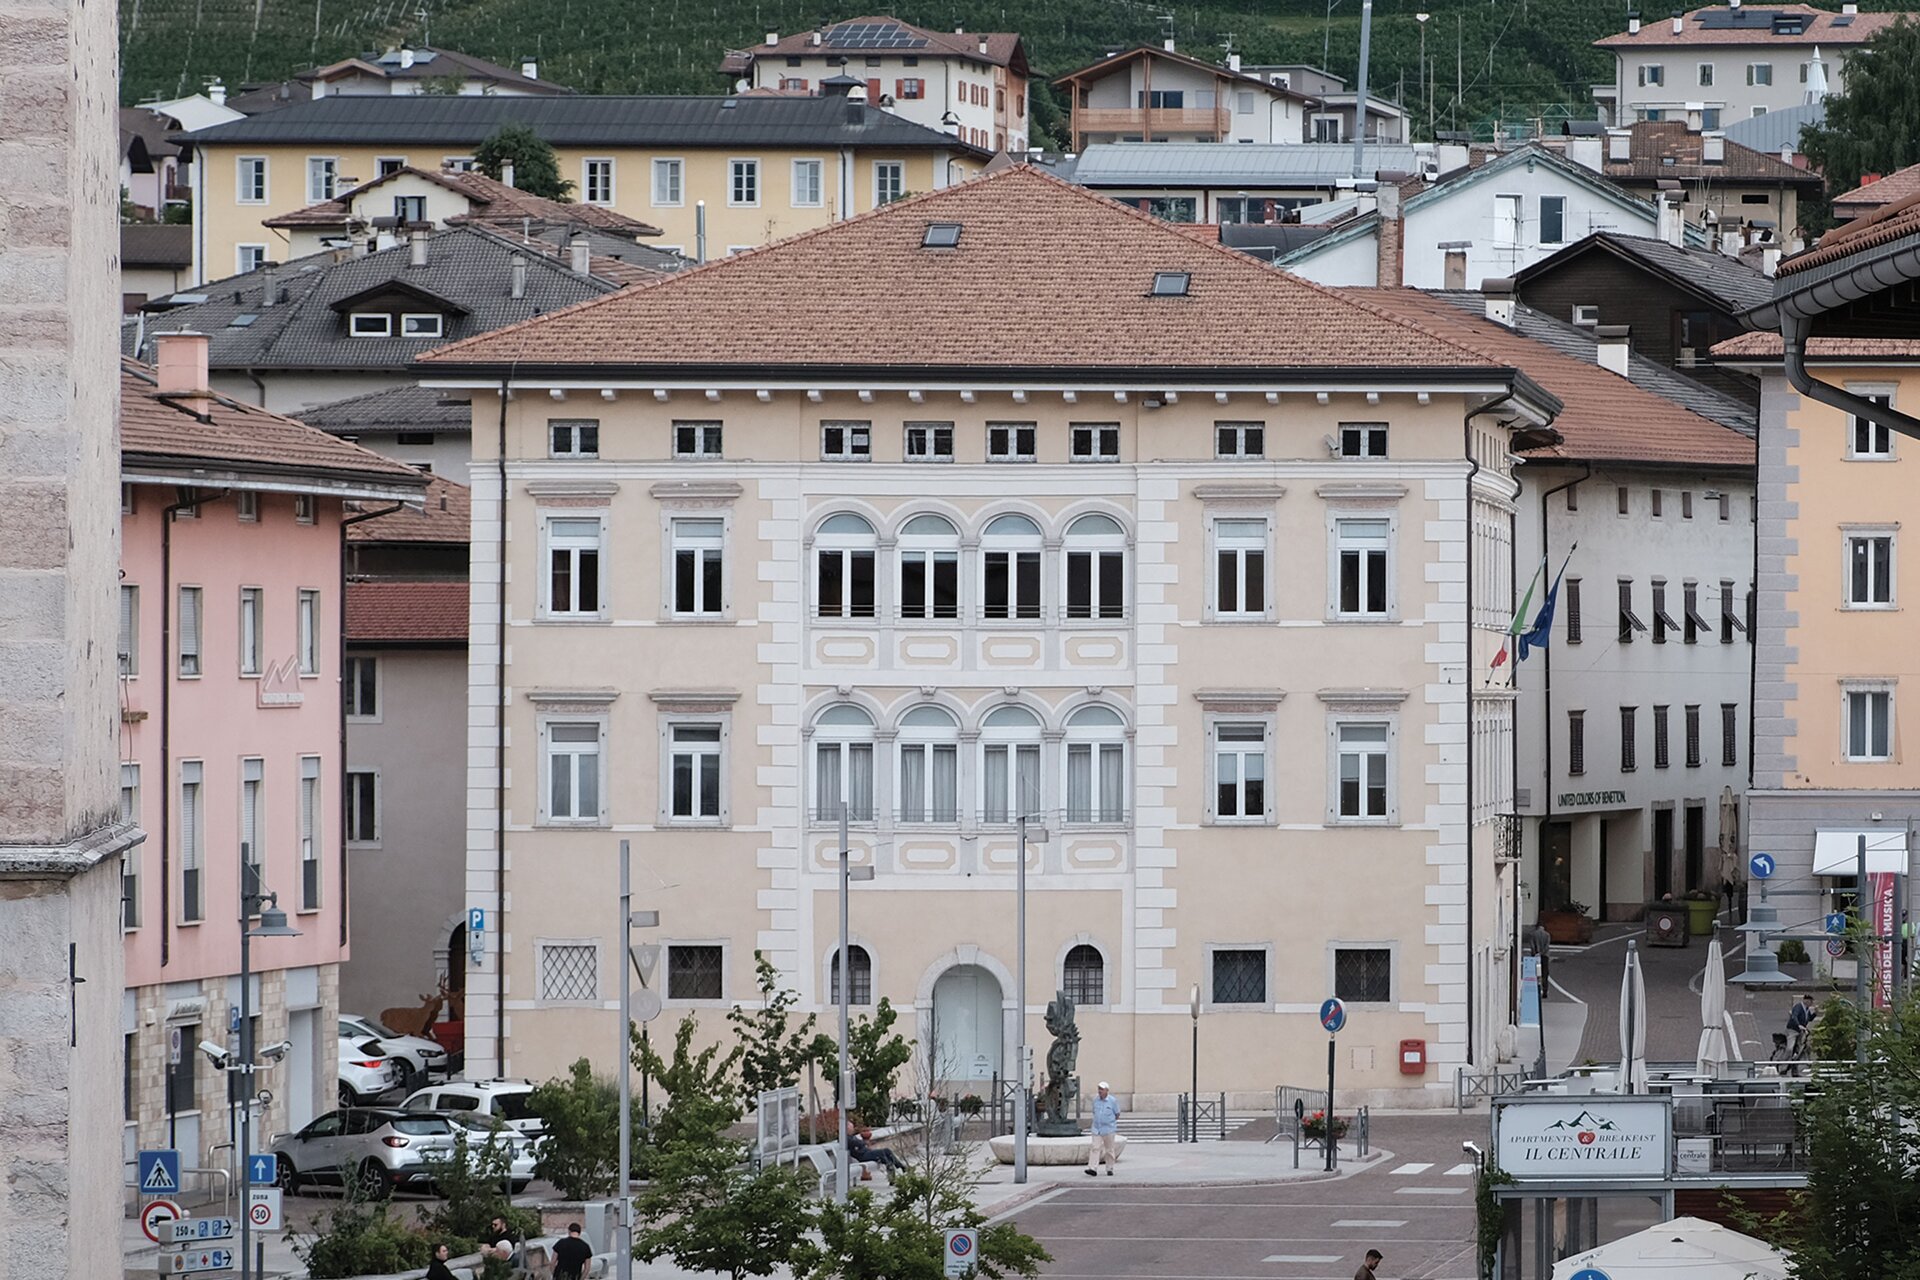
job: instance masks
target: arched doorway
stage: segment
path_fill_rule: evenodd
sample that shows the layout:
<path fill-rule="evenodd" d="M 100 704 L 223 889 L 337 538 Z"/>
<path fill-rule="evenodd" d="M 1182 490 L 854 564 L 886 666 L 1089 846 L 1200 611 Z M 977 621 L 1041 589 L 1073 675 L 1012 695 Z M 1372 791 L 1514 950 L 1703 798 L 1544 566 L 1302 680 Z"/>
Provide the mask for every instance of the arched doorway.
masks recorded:
<path fill-rule="evenodd" d="M 964 963 L 945 970 L 933 987 L 933 1075 L 941 1082 L 986 1082 L 1002 1071 L 1004 1036 L 1003 990 L 998 979 L 984 967 Z"/>

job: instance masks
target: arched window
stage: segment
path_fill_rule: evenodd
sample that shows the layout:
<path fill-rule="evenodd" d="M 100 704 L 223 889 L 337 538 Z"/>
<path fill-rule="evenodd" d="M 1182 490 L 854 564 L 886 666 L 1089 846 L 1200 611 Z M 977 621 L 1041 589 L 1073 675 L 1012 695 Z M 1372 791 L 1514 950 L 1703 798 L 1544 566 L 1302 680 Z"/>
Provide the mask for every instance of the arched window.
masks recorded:
<path fill-rule="evenodd" d="M 952 716 L 938 707 L 922 706 L 911 709 L 902 719 L 897 744 L 899 760 L 899 818 L 904 823 L 957 823 L 957 761 L 958 727 Z"/>
<path fill-rule="evenodd" d="M 832 515 L 822 524 L 816 537 L 816 614 L 823 618 L 873 618 L 876 610 L 875 577 L 875 535 L 872 525 L 864 518 L 848 513 Z"/>
<path fill-rule="evenodd" d="M 872 963 L 868 950 L 857 944 L 850 944 L 847 952 L 850 981 L 847 998 L 850 1005 L 864 1006 L 872 1004 Z M 837 951 L 830 962 L 829 1003 L 837 1005 L 840 999 L 841 981 L 840 958 Z"/>
<path fill-rule="evenodd" d="M 1104 992 L 1104 960 L 1098 948 L 1084 943 L 1073 946 L 1064 958 L 1061 989 L 1076 1006 L 1100 1005 L 1106 1003 Z"/>
<path fill-rule="evenodd" d="M 845 803 L 850 821 L 871 821 L 873 817 L 873 772 L 874 728 L 872 719 L 858 707 L 842 704 L 824 710 L 814 724 L 816 818 L 823 822 L 837 821 L 840 804 Z"/>
<path fill-rule="evenodd" d="M 1124 722 L 1121 716 L 1110 708 L 1095 705 L 1082 708 L 1069 720 L 1066 737 L 1066 821 L 1117 823 L 1124 820 L 1126 789 Z"/>
<path fill-rule="evenodd" d="M 1078 518 L 1068 529 L 1065 538 L 1065 580 L 1066 616 L 1071 619 L 1116 619 L 1125 616 L 1125 535 L 1122 526 L 1108 515 L 1091 514 Z"/>
<path fill-rule="evenodd" d="M 908 520 L 899 535 L 899 609 L 901 618 L 953 619 L 958 616 L 958 575 L 959 541 L 957 530 L 949 521 L 937 515 L 923 514 Z"/>
<path fill-rule="evenodd" d="M 981 785 L 983 822 L 1007 823 L 1022 815 L 1037 815 L 1040 804 L 1040 722 L 1031 712 L 1016 706 L 1003 706 L 987 714 L 981 734 L 982 752 Z"/>
<path fill-rule="evenodd" d="M 1033 521 L 1021 515 L 1007 514 L 990 521 L 982 535 L 982 613 L 989 619 L 1038 619 L 1041 615 L 1041 561 L 1043 545 L 1041 531 Z"/>

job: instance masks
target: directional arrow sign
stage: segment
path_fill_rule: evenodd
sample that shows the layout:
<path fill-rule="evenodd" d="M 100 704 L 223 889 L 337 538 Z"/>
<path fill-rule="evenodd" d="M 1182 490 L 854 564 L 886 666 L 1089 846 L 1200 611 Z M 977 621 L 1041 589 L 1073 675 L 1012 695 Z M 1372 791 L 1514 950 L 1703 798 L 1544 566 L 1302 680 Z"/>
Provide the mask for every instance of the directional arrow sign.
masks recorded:
<path fill-rule="evenodd" d="M 1830 934 L 1844 934 L 1847 926 L 1847 917 L 1845 913 L 1827 913 L 1824 918 L 1824 930 Z"/>
<path fill-rule="evenodd" d="M 198 1249 L 162 1256 L 159 1270 L 162 1275 L 178 1275 L 231 1269 L 234 1265 L 232 1250 L 225 1248 Z"/>
<path fill-rule="evenodd" d="M 277 1158 L 269 1153 L 250 1156 L 248 1169 L 250 1186 L 266 1186 L 276 1183 L 277 1165 Z"/>
<path fill-rule="evenodd" d="M 221 1217 L 209 1218 L 184 1218 L 165 1223 L 162 1228 L 163 1240 L 174 1245 L 190 1244 L 230 1239 L 236 1234 L 237 1225 L 234 1219 Z"/>
<path fill-rule="evenodd" d="M 1765 853 L 1755 853 L 1750 856 L 1749 865 L 1750 874 L 1754 879 L 1763 880 L 1768 879 L 1773 875 L 1776 868 L 1776 861 L 1772 855 Z"/>

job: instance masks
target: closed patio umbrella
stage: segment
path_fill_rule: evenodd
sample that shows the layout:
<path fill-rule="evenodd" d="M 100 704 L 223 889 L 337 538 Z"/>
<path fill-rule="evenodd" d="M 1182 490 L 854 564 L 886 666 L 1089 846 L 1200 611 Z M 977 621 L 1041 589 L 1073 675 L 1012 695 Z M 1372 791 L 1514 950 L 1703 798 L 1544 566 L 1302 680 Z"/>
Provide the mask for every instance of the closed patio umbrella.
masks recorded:
<path fill-rule="evenodd" d="M 1625 1093 L 1644 1092 L 1647 1083 L 1646 1050 L 1646 990 L 1636 942 L 1629 939 L 1620 997 L 1619 1025 L 1621 1056 L 1620 1090 Z"/>
<path fill-rule="evenodd" d="M 1560 1260 L 1554 1266 L 1551 1280 L 1571 1280 L 1575 1275 L 1592 1270 L 1615 1280 L 1785 1280 L 1789 1273 L 1789 1257 L 1782 1251 L 1734 1230 L 1696 1218 L 1679 1217 Z"/>
<path fill-rule="evenodd" d="M 1701 981 L 1701 1014 L 1702 1028 L 1697 1056 L 1697 1067 L 1703 1075 L 1714 1074 L 1723 1065 L 1732 1059 L 1733 1049 L 1726 1028 L 1726 977 L 1724 957 L 1718 937 L 1710 942 Z"/>

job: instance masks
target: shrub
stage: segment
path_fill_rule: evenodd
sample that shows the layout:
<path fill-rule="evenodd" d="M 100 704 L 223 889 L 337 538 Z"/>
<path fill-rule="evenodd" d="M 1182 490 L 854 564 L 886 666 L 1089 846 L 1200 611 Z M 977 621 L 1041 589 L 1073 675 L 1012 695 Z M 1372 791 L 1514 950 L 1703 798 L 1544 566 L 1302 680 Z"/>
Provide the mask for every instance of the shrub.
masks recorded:
<path fill-rule="evenodd" d="M 1796 939 L 1789 939 L 1779 944 L 1777 958 L 1782 963 L 1808 963 L 1810 957 L 1804 943 Z"/>
<path fill-rule="evenodd" d="M 547 1133 L 538 1150 L 534 1173 L 552 1183 L 566 1199 L 587 1200 L 614 1192 L 618 1168 L 618 1087 L 615 1082 L 593 1076 L 589 1060 L 583 1057 L 572 1064 L 567 1078 L 555 1079 L 535 1089 L 529 1100 L 530 1109 L 543 1120 Z M 646 1125 L 637 1100 L 632 1103 L 632 1133 L 644 1137 Z"/>
<path fill-rule="evenodd" d="M 471 1237 L 428 1235 L 416 1211 L 410 1222 L 391 1203 L 366 1199 L 356 1185 L 349 1183 L 340 1202 L 308 1231 L 293 1230 L 293 1251 L 306 1265 L 312 1280 L 342 1280 L 349 1277 L 398 1272 L 427 1266 L 436 1243 L 447 1242 L 456 1254 L 469 1252 L 477 1246 Z"/>
<path fill-rule="evenodd" d="M 890 1112 L 889 1105 L 897 1072 L 912 1059 L 912 1047 L 903 1036 L 890 1032 L 898 1017 L 888 998 L 881 997 L 873 1015 L 854 1019 L 849 1026 L 848 1052 L 856 1087 L 855 1111 L 864 1119 L 883 1123 Z M 815 1039 L 812 1051 L 828 1080 L 838 1086 L 838 1044 L 824 1033 Z"/>
<path fill-rule="evenodd" d="M 762 999 L 761 1008 L 749 1011 L 736 1004 L 726 1016 L 739 1038 L 741 1088 L 745 1105 L 753 1106 L 759 1093 L 796 1085 L 803 1070 L 818 1049 L 810 1040 L 817 1018 L 809 1013 L 795 1028 L 788 1027 L 793 1007 L 798 1001 L 797 992 L 779 987 L 779 972 L 763 953 L 755 951 L 757 983 Z"/>
<path fill-rule="evenodd" d="M 477 1147 L 470 1144 L 464 1127 L 456 1133 L 453 1152 L 445 1157 L 428 1156 L 424 1161 L 435 1187 L 445 1199 L 426 1217 L 427 1226 L 434 1232 L 473 1241 L 483 1237 L 495 1216 L 500 1216 L 519 1231 L 537 1233 L 541 1225 L 537 1211 L 512 1207 L 509 1197 L 511 1155 L 506 1143 L 490 1137 Z"/>

